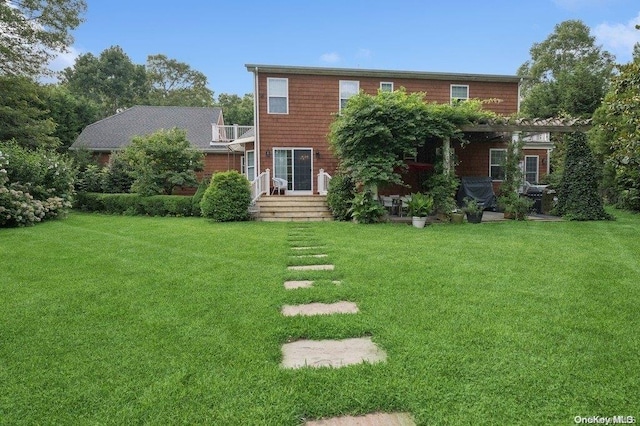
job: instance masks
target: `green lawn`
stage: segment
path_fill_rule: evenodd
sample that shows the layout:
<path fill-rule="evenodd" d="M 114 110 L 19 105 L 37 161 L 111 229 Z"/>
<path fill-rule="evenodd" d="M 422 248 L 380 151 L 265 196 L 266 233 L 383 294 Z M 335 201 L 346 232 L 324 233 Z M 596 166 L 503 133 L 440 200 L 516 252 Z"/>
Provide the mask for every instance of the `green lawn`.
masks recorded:
<path fill-rule="evenodd" d="M 421 231 L 405 225 L 236 223 L 218 224 L 196 218 L 120 217 L 73 213 L 69 218 L 20 229 L 0 229 L 0 424 L 134 424 L 297 425 L 306 419 L 381 411 L 409 411 L 420 424 L 574 424 L 574 416 L 640 415 L 640 216 L 618 213 L 616 222 L 578 223 L 507 222 L 476 225 L 432 225 Z M 284 370 L 279 367 L 281 345 L 289 340 L 369 336 L 388 353 L 387 363 L 331 369 Z M 360 307 L 360 314 L 289 319 L 278 312 L 283 304 L 353 300 Z M 324 245 L 314 253 L 328 253 L 328 259 L 312 259 L 314 263 L 334 263 L 335 272 L 288 272 L 286 266 L 304 263 L 291 257 L 295 245 Z M 309 277 L 319 280 L 315 288 L 286 291 L 284 280 Z"/>

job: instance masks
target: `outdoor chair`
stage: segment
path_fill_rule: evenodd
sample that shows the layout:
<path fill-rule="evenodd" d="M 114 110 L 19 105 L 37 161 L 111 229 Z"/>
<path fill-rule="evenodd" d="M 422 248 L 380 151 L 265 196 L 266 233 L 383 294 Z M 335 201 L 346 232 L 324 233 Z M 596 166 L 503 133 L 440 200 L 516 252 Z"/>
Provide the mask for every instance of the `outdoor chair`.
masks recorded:
<path fill-rule="evenodd" d="M 273 177 L 275 178 L 272 178 L 273 183 L 273 187 L 271 193 L 272 196 L 276 190 L 279 196 L 280 194 L 281 189 L 282 190 L 286 192 L 288 186 L 288 182 L 285 179 L 281 178 Z"/>

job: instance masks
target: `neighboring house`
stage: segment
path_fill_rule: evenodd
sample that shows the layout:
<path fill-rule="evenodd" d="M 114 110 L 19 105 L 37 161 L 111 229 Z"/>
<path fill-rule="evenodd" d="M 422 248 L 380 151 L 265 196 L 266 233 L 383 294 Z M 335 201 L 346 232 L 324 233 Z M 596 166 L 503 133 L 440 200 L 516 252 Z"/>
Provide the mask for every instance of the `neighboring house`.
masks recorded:
<path fill-rule="evenodd" d="M 245 68 L 254 74 L 255 134 L 246 146 L 246 159 L 243 170 L 250 180 L 269 169 L 270 176 L 287 180 L 287 195 L 324 193 L 326 182 L 322 176 L 322 171 L 333 175 L 339 162 L 331 153 L 327 137 L 331 123 L 350 97 L 361 91 L 374 95 L 380 90 L 395 90 L 403 87 L 409 92 L 425 92 L 427 102 L 448 103 L 467 99 L 500 100 L 486 104 L 486 108 L 506 117 L 519 112 L 520 87 L 521 77 L 515 76 L 371 70 L 261 65 L 249 64 Z M 493 126 L 489 129 L 471 129 L 466 135 L 470 143 L 463 147 L 455 143 L 451 144 L 457 159 L 456 173 L 460 176 L 492 176 L 496 190 L 503 177 L 502 162 L 504 158 L 506 143 L 512 139 L 514 130 L 509 127 L 502 128 Z M 525 175 L 536 184 L 548 172 L 548 159 L 551 145 L 532 139 L 526 142 Z M 405 181 L 412 183 L 420 181 L 410 174 L 417 174 L 429 169 L 436 159 L 436 152 L 443 147 L 442 141 L 429 141 L 419 150 L 417 158 L 408 159 L 409 169 Z M 523 131 L 535 130 L 530 127 L 522 127 Z M 420 190 L 414 187 L 405 191 Z"/>
<path fill-rule="evenodd" d="M 188 140 L 194 148 L 204 153 L 204 170 L 200 175 L 209 176 L 215 172 L 242 168 L 242 155 L 224 146 L 212 146 L 217 129 L 224 128 L 223 114 L 221 108 L 188 107 L 168 106 L 135 106 L 105 118 L 86 127 L 69 149 L 79 149 L 83 148 L 93 152 L 100 162 L 104 164 L 108 162 L 110 154 L 121 150 L 130 144 L 133 137 L 149 135 L 161 129 L 167 130 L 175 127 L 186 130 L 186 135 Z"/>

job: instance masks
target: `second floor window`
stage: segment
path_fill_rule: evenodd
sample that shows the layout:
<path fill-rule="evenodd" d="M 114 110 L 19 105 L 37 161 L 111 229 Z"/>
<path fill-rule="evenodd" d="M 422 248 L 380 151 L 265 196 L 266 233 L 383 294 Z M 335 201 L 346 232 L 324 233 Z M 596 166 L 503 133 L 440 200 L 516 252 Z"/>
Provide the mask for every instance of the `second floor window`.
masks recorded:
<path fill-rule="evenodd" d="M 267 112 L 270 114 L 288 114 L 288 78 L 267 78 L 267 95 L 268 99 Z"/>
<path fill-rule="evenodd" d="M 465 101 L 469 99 L 469 85 L 451 85 L 450 91 L 451 99 L 451 103 L 453 104 L 458 102 Z"/>
<path fill-rule="evenodd" d="M 345 106 L 349 98 L 359 93 L 359 81 L 349 81 L 341 80 L 339 88 L 340 95 L 339 108 L 340 112 Z"/>

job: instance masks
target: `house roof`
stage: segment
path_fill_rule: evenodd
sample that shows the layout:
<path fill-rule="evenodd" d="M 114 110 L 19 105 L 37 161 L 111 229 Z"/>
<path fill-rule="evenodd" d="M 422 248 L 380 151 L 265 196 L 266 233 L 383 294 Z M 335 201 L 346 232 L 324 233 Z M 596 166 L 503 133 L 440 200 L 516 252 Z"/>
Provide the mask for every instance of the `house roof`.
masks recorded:
<path fill-rule="evenodd" d="M 86 148 L 92 151 L 114 151 L 121 150 L 129 144 L 134 136 L 147 135 L 162 129 L 168 130 L 175 127 L 185 129 L 187 133 L 187 138 L 193 147 L 202 151 L 213 151 L 210 145 L 212 138 L 212 124 L 217 123 L 221 118 L 222 112 L 221 108 L 186 107 L 170 106 L 135 106 L 116 114 L 108 117 L 87 126 L 72 145 L 70 149 Z"/>
<path fill-rule="evenodd" d="M 343 76 L 364 77 L 391 78 L 402 78 L 436 80 L 472 81 L 493 82 L 503 82 L 518 83 L 522 81 L 523 77 L 511 75 L 476 74 L 460 73 L 425 72 L 415 71 L 387 70 L 360 69 L 338 68 L 310 67 L 246 64 L 247 70 L 254 73 L 261 72 L 284 74 L 327 75 Z"/>

